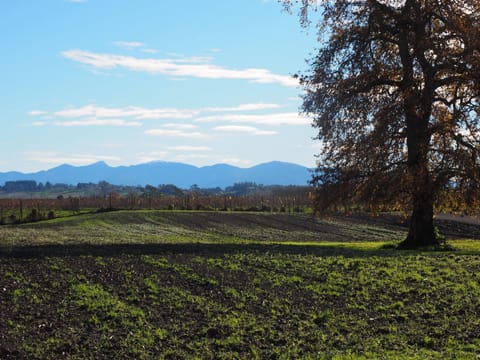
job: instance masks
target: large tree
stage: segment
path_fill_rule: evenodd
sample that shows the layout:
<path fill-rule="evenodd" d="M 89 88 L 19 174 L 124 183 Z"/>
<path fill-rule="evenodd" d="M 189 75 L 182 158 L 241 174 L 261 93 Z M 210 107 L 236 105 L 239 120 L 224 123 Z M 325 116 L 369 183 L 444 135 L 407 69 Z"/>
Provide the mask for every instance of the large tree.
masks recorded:
<path fill-rule="evenodd" d="M 299 76 L 305 91 L 303 111 L 313 117 L 322 149 L 319 155 L 319 165 L 313 183 L 322 191 L 316 199 L 320 203 L 339 196 L 374 201 L 384 200 L 397 201 L 407 199 L 411 212 L 409 233 L 402 246 L 408 248 L 437 245 L 439 240 L 433 226 L 434 206 L 440 194 L 448 189 L 467 202 L 477 195 L 480 178 L 480 0 L 362 0 L 338 0 L 334 1 L 300 0 L 300 15 L 303 23 L 308 24 L 309 10 L 318 10 L 320 14 L 319 29 L 320 48 L 310 63 L 310 72 Z M 292 1 L 283 0 L 288 10 L 293 8 Z"/>

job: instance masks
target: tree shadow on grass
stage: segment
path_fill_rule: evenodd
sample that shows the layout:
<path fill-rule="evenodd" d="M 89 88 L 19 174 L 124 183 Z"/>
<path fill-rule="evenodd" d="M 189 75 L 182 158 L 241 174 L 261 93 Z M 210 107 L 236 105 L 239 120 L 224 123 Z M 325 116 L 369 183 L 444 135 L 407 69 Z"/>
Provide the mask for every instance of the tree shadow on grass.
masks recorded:
<path fill-rule="evenodd" d="M 309 255 L 324 257 L 332 256 L 357 257 L 367 257 L 371 256 L 390 257 L 407 256 L 417 253 L 410 251 L 399 251 L 388 247 L 375 249 L 366 249 L 349 245 L 353 243 L 325 244 L 291 244 L 271 243 L 265 244 L 257 243 L 243 244 L 179 243 L 169 244 L 119 244 L 97 245 L 84 244 L 66 245 L 37 245 L 10 247 L 4 246 L 0 248 L 0 257 L 7 258 L 32 258 L 55 257 L 90 256 L 117 257 L 127 255 L 149 255 L 178 254 L 208 256 L 220 256 L 224 254 L 249 253 L 264 254 L 268 253 L 275 254 Z"/>

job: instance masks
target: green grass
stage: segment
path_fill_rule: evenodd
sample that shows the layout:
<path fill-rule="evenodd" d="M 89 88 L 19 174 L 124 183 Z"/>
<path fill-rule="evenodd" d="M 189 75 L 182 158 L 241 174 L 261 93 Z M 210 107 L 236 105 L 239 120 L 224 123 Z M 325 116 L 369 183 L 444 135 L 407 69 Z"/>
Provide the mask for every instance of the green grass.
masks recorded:
<path fill-rule="evenodd" d="M 319 221 L 309 229 L 302 219 L 284 218 L 293 223 L 287 234 L 277 218 L 250 218 L 258 224 L 245 229 L 242 218 L 214 217 L 152 212 L 120 212 L 67 219 L 6 229 L 20 238 L 30 234 L 22 250 L 5 247 L 0 254 L 0 309 L 5 309 L 0 324 L 0 357 L 27 358 L 108 359 L 113 354 L 120 359 L 184 358 L 199 359 L 477 359 L 480 351 L 480 242 L 468 239 L 451 241 L 457 251 L 449 252 L 396 251 L 385 246 L 401 239 L 402 232 L 369 227 L 368 234 L 376 234 L 374 242 L 362 238 L 366 227 Z M 36 234 L 43 244 L 67 243 L 59 247 L 34 248 Z M 338 241 L 338 234 L 346 232 L 360 241 Z M 112 233 L 125 243 L 132 239 L 129 246 L 111 245 L 115 240 Z M 318 226 L 328 231 L 315 236 Z M 145 235 L 152 236 L 145 244 L 141 241 Z M 392 234 L 398 234 L 400 238 L 388 238 Z M 104 237 L 98 241 L 98 231 Z M 82 246 L 93 243 L 96 247 Z"/>

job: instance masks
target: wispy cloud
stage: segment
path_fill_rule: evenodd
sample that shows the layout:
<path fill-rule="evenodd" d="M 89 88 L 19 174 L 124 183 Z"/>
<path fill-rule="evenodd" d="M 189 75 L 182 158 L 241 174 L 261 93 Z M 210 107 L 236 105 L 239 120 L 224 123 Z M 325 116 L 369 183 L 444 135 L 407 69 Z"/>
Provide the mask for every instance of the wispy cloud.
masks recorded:
<path fill-rule="evenodd" d="M 83 119 L 68 121 L 58 121 L 54 122 L 54 125 L 59 126 L 68 127 L 91 126 L 117 126 L 138 127 L 143 125 L 137 121 L 127 121 L 123 119 L 106 119 L 90 118 Z"/>
<path fill-rule="evenodd" d="M 95 105 L 88 105 L 76 108 L 72 108 L 54 112 L 55 117 L 71 118 L 75 118 L 89 116 L 93 116 L 97 118 L 124 117 L 130 117 L 138 120 L 145 119 L 184 119 L 191 118 L 199 114 L 199 110 L 192 110 L 169 108 L 159 108 L 149 109 L 140 107 L 128 106 L 130 107 L 113 108 L 103 107 Z"/>
<path fill-rule="evenodd" d="M 197 126 L 192 124 L 188 124 L 170 123 L 166 123 L 168 124 L 164 124 L 163 127 L 171 129 L 182 130 L 191 130 L 197 128 Z"/>
<path fill-rule="evenodd" d="M 144 53 L 153 54 L 159 53 L 158 52 L 158 50 L 151 48 L 147 47 L 145 43 L 137 41 L 117 41 L 113 43 L 116 47 L 122 48 L 128 50 L 138 50 Z"/>
<path fill-rule="evenodd" d="M 183 146 L 175 146 L 169 147 L 166 149 L 173 151 L 178 151 L 197 152 L 207 152 L 212 150 L 212 148 L 205 146 L 192 146 L 187 145 Z"/>
<path fill-rule="evenodd" d="M 163 108 L 147 108 L 135 106 L 119 107 L 105 107 L 92 104 L 79 107 L 73 107 L 56 111 L 51 114 L 46 111 L 40 110 L 33 110 L 27 113 L 31 116 L 52 116 L 58 118 L 76 119 L 83 118 L 128 118 L 136 120 L 161 119 L 190 119 L 205 113 L 231 112 L 250 111 L 264 110 L 280 108 L 280 105 L 271 103 L 247 103 L 229 107 L 207 107 L 195 109 Z M 204 117 L 202 121 L 208 121 L 209 117 Z"/>
<path fill-rule="evenodd" d="M 174 157 L 174 160 L 179 162 L 183 162 L 194 159 L 204 159 L 208 158 L 208 155 L 202 154 L 179 154 Z"/>
<path fill-rule="evenodd" d="M 117 41 L 113 44 L 119 47 L 127 49 L 131 49 L 140 48 L 145 46 L 145 44 L 141 42 L 131 41 Z"/>
<path fill-rule="evenodd" d="M 188 57 L 184 56 L 180 56 L 180 57 L 176 59 L 171 59 L 177 63 L 184 64 L 203 64 L 210 63 L 213 59 L 212 57 L 204 56 L 190 56 Z"/>
<path fill-rule="evenodd" d="M 39 151 L 37 152 L 27 153 L 28 159 L 34 161 L 41 163 L 52 164 L 59 164 L 82 165 L 86 165 L 94 163 L 100 161 L 120 161 L 121 159 L 115 156 L 101 155 L 89 154 L 73 155 L 69 155 L 59 154 L 55 152 L 43 151 Z"/>
<path fill-rule="evenodd" d="M 258 114 L 226 114 L 200 117 L 195 120 L 197 122 L 222 122 L 245 123 L 272 125 L 304 125 L 311 124 L 311 119 L 293 112 L 291 113 Z"/>
<path fill-rule="evenodd" d="M 154 152 L 142 153 L 137 154 L 137 159 L 138 163 L 146 163 L 161 160 L 159 159 L 164 159 L 170 154 L 166 151 L 152 151 Z"/>
<path fill-rule="evenodd" d="M 148 120 L 168 120 L 172 121 L 162 125 L 161 129 L 153 129 L 147 133 L 150 135 L 165 136 L 202 137 L 206 135 L 191 131 L 197 128 L 199 123 L 218 122 L 260 124 L 273 126 L 286 125 L 300 125 L 309 124 L 310 120 L 295 113 L 253 114 L 247 114 L 250 112 L 279 109 L 282 105 L 271 103 L 260 103 L 249 103 L 226 107 L 206 107 L 194 109 L 168 108 L 147 108 L 135 106 L 117 107 L 107 107 L 91 104 L 79 107 L 71 107 L 50 113 L 42 110 L 32 110 L 28 114 L 33 117 L 41 116 L 43 121 L 48 118 L 53 119 L 51 124 L 55 126 L 71 127 L 88 126 L 123 126 L 138 127 Z M 46 125 L 47 123 L 42 121 L 38 121 L 31 124 L 35 126 Z M 188 119 L 193 120 L 196 124 L 176 122 Z"/>
<path fill-rule="evenodd" d="M 251 165 L 251 161 L 242 159 L 235 157 L 223 157 L 225 158 L 221 158 L 220 161 L 222 163 L 226 163 L 230 164 L 241 165 L 246 166 Z"/>
<path fill-rule="evenodd" d="M 33 110 L 29 112 L 28 111 L 28 115 L 32 116 L 36 116 L 47 115 L 48 113 L 48 112 L 41 110 Z"/>
<path fill-rule="evenodd" d="M 142 48 L 141 51 L 145 53 L 151 54 L 155 54 L 158 53 L 158 50 L 150 48 Z"/>
<path fill-rule="evenodd" d="M 290 76 L 275 74 L 267 69 L 258 68 L 238 69 L 232 69 L 216 65 L 206 62 L 206 58 L 161 59 L 145 58 L 141 58 L 130 56 L 97 53 L 76 49 L 62 52 L 62 56 L 66 58 L 92 67 L 96 69 L 123 69 L 154 74 L 160 74 L 172 77 L 189 77 L 211 79 L 232 79 L 245 80 L 255 83 L 269 84 L 273 83 L 293 87 L 298 86 L 298 81 Z"/>
<path fill-rule="evenodd" d="M 164 129 L 160 128 L 158 129 L 150 129 L 145 131 L 146 136 L 147 135 L 163 137 L 170 137 L 191 138 L 206 138 L 210 137 L 206 134 L 198 132 L 192 132 L 175 129 Z"/>
<path fill-rule="evenodd" d="M 281 105 L 272 103 L 251 103 L 249 104 L 242 104 L 237 106 L 229 107 L 207 107 L 200 110 L 203 112 L 228 112 L 247 111 L 268 110 L 273 109 L 277 109 L 281 107 Z"/>
<path fill-rule="evenodd" d="M 275 131 L 262 130 L 255 127 L 248 126 L 228 125 L 226 126 L 218 126 L 213 128 L 214 131 L 232 133 L 244 133 L 254 135 L 274 135 L 278 133 Z"/>

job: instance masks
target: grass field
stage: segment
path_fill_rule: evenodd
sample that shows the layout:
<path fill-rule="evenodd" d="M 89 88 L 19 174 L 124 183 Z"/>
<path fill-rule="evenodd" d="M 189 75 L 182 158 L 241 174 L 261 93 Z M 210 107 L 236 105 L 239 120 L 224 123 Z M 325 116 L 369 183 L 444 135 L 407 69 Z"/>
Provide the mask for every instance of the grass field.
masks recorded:
<path fill-rule="evenodd" d="M 191 358 L 214 359 L 477 359 L 480 355 L 480 244 L 474 240 L 452 240 L 455 252 L 430 252 L 396 251 L 387 246 L 405 237 L 404 227 L 349 220 L 318 220 L 302 215 L 234 213 L 126 211 L 80 216 L 0 229 L 0 359 L 70 359 Z"/>

